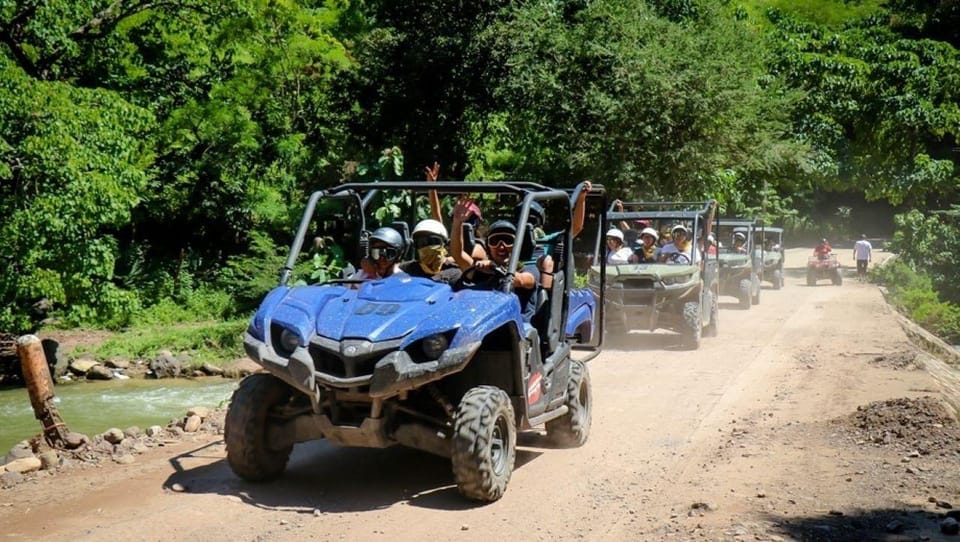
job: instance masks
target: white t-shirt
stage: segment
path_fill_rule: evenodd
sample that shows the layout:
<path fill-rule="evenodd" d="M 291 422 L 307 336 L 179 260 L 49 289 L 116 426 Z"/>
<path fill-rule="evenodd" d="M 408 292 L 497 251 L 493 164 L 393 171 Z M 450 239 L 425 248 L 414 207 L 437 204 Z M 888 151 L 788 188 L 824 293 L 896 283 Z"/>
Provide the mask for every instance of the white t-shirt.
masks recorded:
<path fill-rule="evenodd" d="M 692 253 L 692 243 L 687 249 L 682 251 L 678 249 L 675 244 L 671 242 L 663 246 L 660 250 L 661 259 L 665 258 L 665 263 L 674 263 L 673 254 L 681 253 L 687 256 L 688 261 L 676 262 L 685 264 L 694 263 L 691 255 Z"/>
<path fill-rule="evenodd" d="M 870 260 L 872 253 L 872 246 L 869 241 L 863 239 L 856 241 L 854 248 L 855 260 Z"/>
<path fill-rule="evenodd" d="M 624 246 L 616 251 L 608 250 L 607 253 L 607 264 L 614 265 L 628 264 L 634 252 L 628 247 Z"/>
<path fill-rule="evenodd" d="M 369 274 L 361 268 L 348 278 L 348 280 L 376 280 L 383 278 L 376 274 Z M 394 264 L 393 274 L 405 275 L 405 273 L 401 270 L 397 264 Z"/>

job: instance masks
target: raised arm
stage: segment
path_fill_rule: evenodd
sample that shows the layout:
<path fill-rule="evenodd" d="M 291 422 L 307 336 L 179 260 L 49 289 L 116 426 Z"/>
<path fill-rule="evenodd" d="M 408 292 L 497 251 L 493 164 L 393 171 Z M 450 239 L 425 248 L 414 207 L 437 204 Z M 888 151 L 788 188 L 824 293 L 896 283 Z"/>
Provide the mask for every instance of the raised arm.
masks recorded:
<path fill-rule="evenodd" d="M 588 180 L 583 182 L 583 187 L 574 206 L 572 222 L 572 237 L 575 238 L 582 232 L 585 221 L 585 208 L 587 195 L 592 189 L 592 183 Z M 622 203 L 620 203 L 620 210 L 622 210 Z"/>
<path fill-rule="evenodd" d="M 438 192 L 435 190 L 429 190 L 428 195 L 432 218 L 442 223 L 443 221 Z M 438 162 L 434 162 L 433 167 L 425 167 L 425 176 L 427 182 L 436 182 L 439 176 L 440 166 Z"/>
<path fill-rule="evenodd" d="M 463 241 L 463 224 L 470 216 L 472 212 L 470 208 L 472 201 L 466 198 L 459 199 L 454 209 L 451 236 L 451 255 L 456 263 L 463 270 L 465 270 L 474 264 L 474 258 L 464 250 Z"/>

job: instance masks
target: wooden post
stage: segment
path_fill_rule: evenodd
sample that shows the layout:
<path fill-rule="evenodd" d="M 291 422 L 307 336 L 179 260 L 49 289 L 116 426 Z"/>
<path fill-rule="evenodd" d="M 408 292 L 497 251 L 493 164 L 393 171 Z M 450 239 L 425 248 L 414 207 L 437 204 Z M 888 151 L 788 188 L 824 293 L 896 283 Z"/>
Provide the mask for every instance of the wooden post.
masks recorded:
<path fill-rule="evenodd" d="M 55 395 L 53 391 L 53 382 L 42 346 L 41 340 L 33 335 L 26 335 L 19 338 L 18 343 L 18 354 L 23 375 L 28 391 L 35 416 L 41 423 L 45 440 L 51 447 L 63 449 L 67 448 L 67 437 L 69 432 L 54 403 Z"/>

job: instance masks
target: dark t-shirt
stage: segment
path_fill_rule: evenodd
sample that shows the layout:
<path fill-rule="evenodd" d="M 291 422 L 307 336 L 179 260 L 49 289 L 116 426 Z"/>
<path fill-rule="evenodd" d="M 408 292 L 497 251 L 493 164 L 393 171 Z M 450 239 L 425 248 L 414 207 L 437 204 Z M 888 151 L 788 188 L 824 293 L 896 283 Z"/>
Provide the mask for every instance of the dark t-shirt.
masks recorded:
<path fill-rule="evenodd" d="M 399 265 L 400 270 L 413 277 L 427 278 L 442 283 L 453 284 L 459 280 L 461 276 L 461 271 L 456 264 L 447 263 L 443 264 L 440 271 L 433 275 L 429 275 L 420 265 L 418 261 L 413 261 L 405 262 Z"/>
<path fill-rule="evenodd" d="M 537 293 L 540 288 L 540 272 L 535 264 L 526 264 L 520 271 L 530 273 L 535 277 L 535 287 L 531 289 L 514 288 L 514 293 L 518 298 L 522 317 L 525 322 L 530 322 L 536 313 L 537 305 Z M 454 287 L 455 290 L 460 289 L 491 290 L 500 289 L 505 279 L 501 276 L 484 273 L 478 270 L 473 272 L 471 277 L 464 276 Z"/>

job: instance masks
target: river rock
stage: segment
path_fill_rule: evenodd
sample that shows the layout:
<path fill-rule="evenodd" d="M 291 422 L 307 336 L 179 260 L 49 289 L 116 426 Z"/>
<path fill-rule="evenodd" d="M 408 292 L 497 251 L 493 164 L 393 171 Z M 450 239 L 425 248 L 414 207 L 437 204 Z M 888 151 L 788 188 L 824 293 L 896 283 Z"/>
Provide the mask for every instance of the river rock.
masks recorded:
<path fill-rule="evenodd" d="M 70 361 L 68 368 L 72 372 L 77 375 L 84 376 L 92 367 L 99 365 L 98 361 L 91 358 L 84 357 Z"/>
<path fill-rule="evenodd" d="M 116 358 L 116 357 L 108 360 L 104 363 L 108 368 L 124 370 L 128 369 L 130 366 L 130 361 L 122 358 Z"/>
<path fill-rule="evenodd" d="M 125 437 L 123 432 L 117 428 L 111 428 L 102 434 L 104 440 L 112 444 L 118 444 L 123 441 Z"/>
<path fill-rule="evenodd" d="M 32 456 L 29 457 L 17 459 L 4 465 L 7 471 L 10 472 L 27 473 L 42 469 L 42 461 L 37 457 Z"/>
<path fill-rule="evenodd" d="M 190 415 L 185 419 L 183 430 L 188 433 L 192 433 L 198 431 L 202 422 L 202 417 L 195 415 Z"/>
<path fill-rule="evenodd" d="M 8 471 L 0 475 L 0 487 L 7 488 L 12 487 L 22 482 L 24 479 L 23 475 L 18 472 L 12 471 Z"/>
<path fill-rule="evenodd" d="M 118 456 L 114 457 L 114 461 L 119 464 L 129 464 L 133 463 L 137 460 L 133 455 L 129 454 L 123 454 Z"/>
<path fill-rule="evenodd" d="M 60 460 L 59 454 L 54 450 L 48 450 L 39 454 L 38 456 L 41 462 L 41 466 L 42 470 L 49 470 L 57 468 L 59 466 Z"/>
<path fill-rule="evenodd" d="M 204 420 L 209 417 L 210 409 L 206 407 L 193 407 L 188 409 L 185 416 L 198 416 Z"/>
<path fill-rule="evenodd" d="M 141 429 L 137 426 L 132 426 L 123 430 L 125 437 L 131 438 L 135 438 L 141 434 Z"/>
<path fill-rule="evenodd" d="M 7 454 L 0 460 L 0 464 L 5 464 L 15 460 L 34 456 L 33 451 L 28 441 L 21 441 L 11 448 Z"/>
<path fill-rule="evenodd" d="M 97 364 L 90 368 L 86 373 L 86 378 L 89 380 L 109 380 L 113 379 L 113 374 L 112 370 L 102 365 Z"/>
<path fill-rule="evenodd" d="M 209 363 L 203 363 L 200 368 L 206 375 L 213 376 L 221 376 L 224 374 L 224 370 L 220 367 L 215 366 Z"/>
<path fill-rule="evenodd" d="M 161 351 L 156 358 L 149 363 L 149 374 L 155 378 L 171 378 L 179 376 L 182 371 L 182 366 L 179 360 L 169 351 Z"/>
<path fill-rule="evenodd" d="M 160 435 L 163 429 L 158 425 L 154 425 L 147 428 L 146 433 L 147 437 L 154 437 Z"/>
<path fill-rule="evenodd" d="M 67 449 L 73 449 L 78 448 L 86 444 L 90 441 L 89 437 L 83 434 L 74 432 L 71 432 L 66 435 L 65 442 Z"/>

